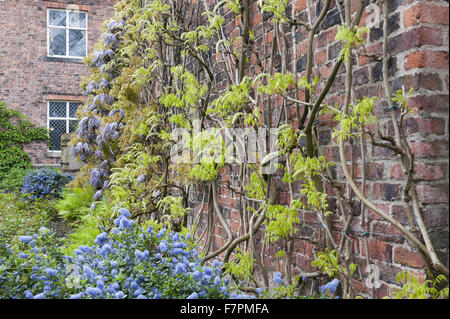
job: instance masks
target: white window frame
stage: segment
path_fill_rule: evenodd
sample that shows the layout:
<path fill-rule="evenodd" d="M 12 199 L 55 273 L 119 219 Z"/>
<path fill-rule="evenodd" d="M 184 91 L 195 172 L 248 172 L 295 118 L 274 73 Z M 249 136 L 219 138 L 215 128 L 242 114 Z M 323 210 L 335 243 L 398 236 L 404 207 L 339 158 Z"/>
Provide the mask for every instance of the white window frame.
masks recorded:
<path fill-rule="evenodd" d="M 64 9 L 58 9 L 48 8 L 47 11 L 47 56 L 49 57 L 66 58 L 83 59 L 87 56 L 88 52 L 88 16 L 89 18 L 88 12 L 84 11 L 80 11 Z M 66 29 L 66 55 L 50 55 L 50 28 Z M 69 52 L 69 30 L 79 30 L 86 31 L 85 44 L 85 56 L 71 56 Z M 84 28 L 73 27 L 69 27 L 69 12 L 78 12 L 86 14 L 86 27 Z M 66 26 L 50 26 L 50 11 L 64 11 L 66 14 Z"/>
<path fill-rule="evenodd" d="M 69 133 L 70 125 L 70 121 L 73 120 L 79 121 L 78 120 L 77 118 L 70 117 L 70 103 L 81 103 L 80 105 L 83 103 L 79 101 L 74 101 L 54 100 L 50 100 L 52 101 L 47 101 L 47 129 L 50 130 L 50 120 L 65 120 L 66 122 L 66 134 Z M 50 103 L 66 103 L 66 117 L 50 117 Z M 60 150 L 50 150 L 48 147 L 47 151 L 51 153 L 59 153 L 62 151 Z"/>

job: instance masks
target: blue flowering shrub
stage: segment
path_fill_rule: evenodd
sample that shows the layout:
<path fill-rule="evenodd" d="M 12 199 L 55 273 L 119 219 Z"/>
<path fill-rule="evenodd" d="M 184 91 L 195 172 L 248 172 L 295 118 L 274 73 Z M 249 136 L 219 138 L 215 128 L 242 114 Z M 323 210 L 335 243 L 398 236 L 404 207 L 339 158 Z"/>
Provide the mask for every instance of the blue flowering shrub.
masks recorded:
<path fill-rule="evenodd" d="M 180 233 L 170 232 L 163 228 L 158 231 L 149 226 L 145 230 L 129 219 L 130 213 L 123 208 L 119 217 L 114 220 L 115 227 L 108 233 L 104 232 L 98 235 L 93 245 L 80 245 L 72 254 L 63 254 L 55 243 L 55 239 L 48 229 L 42 228 L 34 236 L 23 236 L 19 237 L 21 244 L 16 250 L 0 239 L 0 298 L 88 298 L 211 298 L 248 297 L 236 294 L 221 275 L 221 265 L 216 261 L 210 266 L 202 265 L 202 259 L 198 256 L 196 248 L 191 241 L 190 234 L 180 235 Z"/>
<path fill-rule="evenodd" d="M 32 199 L 38 198 L 42 198 L 48 196 L 58 198 L 61 194 L 64 186 L 74 179 L 70 174 L 65 173 L 61 174 L 54 170 L 45 167 L 39 170 L 34 170 L 28 173 L 23 179 L 22 194 L 29 194 Z"/>

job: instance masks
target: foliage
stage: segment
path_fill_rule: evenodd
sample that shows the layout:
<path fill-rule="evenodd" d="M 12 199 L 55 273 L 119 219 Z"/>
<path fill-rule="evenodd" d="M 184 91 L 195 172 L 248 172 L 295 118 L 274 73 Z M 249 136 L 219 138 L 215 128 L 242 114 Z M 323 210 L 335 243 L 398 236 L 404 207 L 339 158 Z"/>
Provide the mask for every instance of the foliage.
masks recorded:
<path fill-rule="evenodd" d="M 356 26 L 352 28 L 344 24 L 345 25 L 339 26 L 335 39 L 342 42 L 344 44 L 344 48 L 342 50 L 339 58 L 344 60 L 346 63 L 350 58 L 352 48 L 356 48 L 360 46 L 364 45 L 365 42 L 363 36 L 365 33 L 369 33 L 369 29 L 366 27 L 360 27 Z"/>
<path fill-rule="evenodd" d="M 58 214 L 66 220 L 74 222 L 74 221 L 78 221 L 91 212 L 91 205 L 94 194 L 92 187 L 89 185 L 85 186 L 87 187 L 81 188 L 76 187 L 70 190 L 63 190 L 62 198 L 58 200 L 55 204 L 55 208 L 58 210 Z"/>
<path fill-rule="evenodd" d="M 70 182 L 73 178 L 70 174 L 66 173 L 62 174 L 56 171 L 46 167 L 36 170 L 31 171 L 23 178 L 23 184 L 21 193 L 29 195 L 33 199 L 47 197 L 47 196 L 51 197 L 56 198 L 60 197 L 63 189 L 66 184 Z"/>
<path fill-rule="evenodd" d="M 345 281 L 344 287 L 351 289 L 351 277 L 357 266 L 346 259 L 349 237 L 343 237 L 341 247 L 332 252 L 333 217 L 350 224 L 354 216 L 355 190 L 343 191 L 335 165 L 324 156 L 321 147 L 321 114 L 333 112 L 336 141 L 353 145 L 355 137 L 364 140 L 379 123 L 386 124 L 375 116 L 376 96 L 357 99 L 346 81 L 347 99 L 355 105 L 325 105 L 327 95 L 337 76 L 342 81 L 339 69 L 342 62 L 352 62 L 354 54 L 363 52 L 367 28 L 358 26 L 360 20 L 339 26 L 335 40 L 341 43 L 343 48 L 338 59 L 326 66 L 330 77 L 314 76 L 314 57 L 308 55 L 306 75 L 298 79 L 297 62 L 298 35 L 304 30 L 308 33 L 307 51 L 313 52 L 317 46 L 315 34 L 323 21 L 300 21 L 288 5 L 287 1 L 260 0 L 258 8 L 250 7 L 250 2 L 229 0 L 197 3 L 187 7 L 180 1 L 136 1 L 122 0 L 117 3 L 115 16 L 104 25 L 104 34 L 96 45 L 94 54 L 86 58 L 91 73 L 82 83 L 88 97 L 83 108 L 78 111 L 79 125 L 72 143 L 74 154 L 89 163 L 71 185 L 81 187 L 87 180 L 93 190 L 93 203 L 105 203 L 99 214 L 88 214 L 75 240 L 90 241 L 98 230 L 98 218 L 102 221 L 115 218 L 121 207 L 133 211 L 133 221 L 163 225 L 170 229 L 184 229 L 199 201 L 192 201 L 192 197 L 208 193 L 207 244 L 204 248 L 206 258 L 212 258 L 225 251 L 227 269 L 242 283 L 255 284 L 256 272 L 261 272 L 268 281 L 264 266 L 251 269 L 248 241 L 252 233 L 262 232 L 268 246 L 277 244 L 293 247 L 300 219 L 299 212 L 306 210 L 316 215 L 323 227 L 330 225 L 325 236 L 328 248 L 313 264 L 325 275 Z M 259 128 L 277 132 L 277 150 L 261 156 L 259 152 L 255 163 L 242 162 L 239 156 L 226 157 L 224 135 L 229 128 L 259 132 Z M 239 203 L 232 214 L 240 217 L 238 233 L 230 235 L 229 222 L 221 211 L 222 195 L 233 197 Z M 263 34 L 267 23 L 272 27 L 272 37 L 264 35 L 257 42 L 247 15 L 253 9 L 264 17 Z M 229 237 L 217 251 L 210 251 L 214 245 L 210 245 L 215 221 L 219 221 Z M 224 33 L 226 7 L 242 24 L 240 35 Z M 277 275 L 276 281 L 283 282 L 274 294 L 291 297 L 298 287 L 286 285 Z M 263 167 L 273 159 L 277 159 L 279 171 L 266 174 Z M 276 257 L 284 258 L 287 271 L 292 265 L 292 254 L 279 250 Z M 397 150 L 393 138 L 383 136 L 382 146 Z M 398 93 L 393 99 L 406 109 L 407 97 Z M 281 188 L 288 198 L 288 205 L 277 202 Z M 352 152 L 352 168 L 360 160 L 358 152 Z M 182 151 L 174 146 L 183 146 L 183 161 L 173 160 Z M 325 11 L 317 17 L 320 6 L 316 6 L 316 19 L 329 17 Z M 184 132 L 181 143 L 174 135 L 180 129 Z M 247 242 L 246 248 L 240 251 L 234 243 Z M 314 18 L 308 3 L 308 20 Z M 229 261 L 235 250 L 240 257 Z M 83 226 L 89 235 L 83 239 Z M 339 143 L 339 156 L 344 153 Z M 334 289 L 335 281 L 327 287 Z"/>
<path fill-rule="evenodd" d="M 448 283 L 446 288 L 437 288 L 443 283 L 448 282 L 447 278 L 443 275 L 439 275 L 433 280 L 426 280 L 422 283 L 420 283 L 418 278 L 413 276 L 410 272 L 401 271 L 396 276 L 396 280 L 399 285 L 401 285 L 401 288 L 394 288 L 394 290 L 388 298 L 399 299 L 427 299 L 448 298 L 449 293 Z"/>
<path fill-rule="evenodd" d="M 322 273 L 326 274 L 330 277 L 337 277 L 340 273 L 347 274 L 347 270 L 341 265 L 340 266 L 337 251 L 333 250 L 329 252 L 326 248 L 324 252 L 318 252 L 315 260 L 311 262 L 312 265 L 318 267 Z M 349 265 L 349 267 L 352 276 L 355 271 L 358 265 L 353 263 Z"/>
<path fill-rule="evenodd" d="M 231 274 L 236 281 L 241 283 L 245 285 L 249 282 L 252 277 L 251 275 L 253 271 L 254 264 L 254 260 L 251 256 L 249 251 L 246 252 L 238 247 L 236 250 L 234 259 L 225 265 L 225 270 L 226 268 L 225 274 Z"/>
<path fill-rule="evenodd" d="M 48 132 L 46 128 L 40 127 L 36 128 L 28 119 L 26 116 L 15 110 L 7 109 L 5 103 L 0 100 L 0 182 L 7 175 L 10 169 L 15 168 L 27 169 L 31 168 L 31 162 L 29 156 L 22 148 L 23 145 L 37 140 L 48 140 Z"/>
<path fill-rule="evenodd" d="M 19 235 L 28 235 L 34 233 L 42 226 L 48 226 L 50 222 L 56 214 L 56 210 L 53 207 L 53 203 L 51 200 L 43 198 L 38 198 L 33 201 L 28 200 L 27 198 L 17 193 L 0 193 L 0 232 L 5 240 L 10 244 L 13 245 Z"/>
<path fill-rule="evenodd" d="M 3 178 L 0 179 L 0 192 L 20 192 L 21 189 L 23 184 L 23 178 L 32 170 L 29 168 L 12 167 L 8 172 L 4 174 Z"/>
<path fill-rule="evenodd" d="M 80 246 L 70 255 L 64 255 L 57 250 L 53 236 L 47 229 L 41 228 L 38 235 L 19 237 L 22 245 L 20 250 L 14 251 L 3 242 L 2 249 L 9 253 L 1 256 L 0 285 L 0 295 L 4 298 L 32 298 L 36 299 L 49 298 L 136 298 L 140 299 L 155 298 L 215 298 L 238 297 L 235 293 L 230 293 L 230 289 L 222 278 L 218 262 L 214 262 L 212 266 L 201 266 L 201 261 L 188 235 L 181 237 L 179 233 L 167 232 L 164 228 L 157 232 L 150 227 L 144 230 L 129 219 L 130 213 L 124 209 L 114 223 L 116 227 L 109 233 L 104 232 L 97 236 L 93 246 Z"/>

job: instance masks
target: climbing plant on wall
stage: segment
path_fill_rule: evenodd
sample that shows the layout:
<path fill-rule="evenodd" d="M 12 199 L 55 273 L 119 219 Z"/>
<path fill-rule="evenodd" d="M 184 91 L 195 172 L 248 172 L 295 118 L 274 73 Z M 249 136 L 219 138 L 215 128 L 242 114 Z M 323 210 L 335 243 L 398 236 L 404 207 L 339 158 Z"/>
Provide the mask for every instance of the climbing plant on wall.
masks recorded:
<path fill-rule="evenodd" d="M 48 132 L 46 128 L 40 127 L 35 127 L 31 121 L 21 113 L 19 111 L 8 109 L 5 104 L 6 103 L 0 101 L 0 179 L 2 179 L 12 168 L 21 169 L 31 168 L 31 161 L 28 153 L 23 150 L 23 145 L 36 140 L 42 140 L 46 141 L 48 138 Z"/>
<path fill-rule="evenodd" d="M 317 4 L 305 20 L 294 13 L 295 1 L 258 1 L 257 7 L 249 0 L 198 1 L 194 2 L 161 0 L 145 1 L 123 0 L 116 3 L 116 16 L 108 22 L 94 54 L 88 58 L 91 74 L 82 82 L 89 98 L 79 112 L 80 122 L 72 143 L 75 155 L 88 162 L 72 185 L 88 183 L 95 189 L 94 201 L 107 194 L 117 213 L 122 206 L 135 213 L 130 217 L 139 220 L 151 219 L 178 231 L 192 226 L 202 244 L 205 261 L 221 255 L 228 273 L 248 291 L 271 287 L 273 283 L 264 264 L 264 249 L 257 245 L 255 236 L 262 231 L 265 245 L 275 247 L 277 258 L 283 261 L 286 284 L 297 290 L 306 278 L 329 279 L 332 292 L 351 297 L 357 296 L 353 277 L 358 266 L 352 259 L 352 239 L 347 235 L 354 218 L 361 215 L 361 238 L 366 241 L 368 232 L 364 211 L 369 209 L 398 230 L 422 253 L 429 276 L 440 274 L 448 275 L 448 270 L 437 257 L 420 213 L 413 175 L 414 156 L 402 126 L 410 111 L 407 90 L 392 92 L 388 78 L 387 32 L 384 28 L 383 51 L 378 58 L 383 64 L 384 96 L 365 96 L 357 100 L 351 75 L 354 58 L 362 53 L 369 30 L 358 25 L 368 1 L 361 0 L 353 7 L 349 1 L 311 1 Z M 365 165 L 365 145 L 369 144 L 393 151 L 406 172 L 403 201 L 409 224 L 405 226 L 370 201 L 364 193 L 365 174 L 356 182 L 355 164 Z M 341 44 L 341 52 L 333 62 L 327 78 L 313 74 L 315 37 L 333 2 L 342 19 L 334 41 Z M 313 212 L 323 230 L 322 238 L 307 238 L 314 247 L 316 271 L 293 276 L 292 257 L 302 211 Z M 229 149 L 225 135 L 229 132 L 245 132 L 264 132 L 259 145 L 266 145 L 270 134 L 275 135 L 276 148 L 259 149 L 251 162 L 241 158 L 235 143 L 233 157 L 225 155 Z M 334 135 L 339 151 L 341 165 L 328 160 L 324 155 L 317 129 L 319 116 L 331 114 L 335 127 Z M 237 229 L 226 219 L 218 195 L 224 188 L 239 201 Z M 339 73 L 345 71 L 344 100 L 334 105 L 328 103 L 327 97 Z M 301 77 L 296 69 L 298 33 L 307 35 L 306 65 Z M 392 137 L 382 130 L 375 109 L 379 101 L 386 103 L 390 123 L 395 129 Z M 261 39 L 257 42 L 251 21 L 251 10 L 264 16 Z M 277 174 L 288 190 L 288 204 L 278 205 Z M 223 245 L 216 247 L 212 244 L 213 227 L 218 223 L 223 230 Z M 228 33 L 225 16 L 239 22 L 241 33 Z M 344 224 L 339 242 L 333 235 L 333 219 Z M 336 182 L 336 166 L 343 170 L 346 185 Z M 221 177 L 225 171 L 237 172 L 232 181 Z M 384 1 L 384 25 L 387 29 L 387 1 Z M 201 204 L 200 210 L 193 209 L 192 202 Z M 246 134 L 235 133 L 233 142 Z M 332 196 L 337 204 L 332 208 L 329 202 Z M 354 201 L 359 202 L 359 211 L 355 211 Z M 273 282 L 283 282 L 278 274 Z M 271 40 L 264 35 L 271 29 Z M 355 146 L 359 149 L 359 159 L 355 154 Z M 200 222 L 203 212 L 206 217 Z"/>

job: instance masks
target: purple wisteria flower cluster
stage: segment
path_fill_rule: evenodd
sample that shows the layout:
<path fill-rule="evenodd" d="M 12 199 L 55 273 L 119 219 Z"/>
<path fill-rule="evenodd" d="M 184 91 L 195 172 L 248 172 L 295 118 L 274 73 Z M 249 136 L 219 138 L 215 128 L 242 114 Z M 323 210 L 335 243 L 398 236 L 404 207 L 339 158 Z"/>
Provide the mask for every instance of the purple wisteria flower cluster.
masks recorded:
<path fill-rule="evenodd" d="M 118 76 L 119 72 L 114 65 L 110 63 L 115 57 L 125 24 L 124 20 L 118 22 L 112 19 L 108 26 L 103 41 L 105 49 L 101 49 L 95 52 L 92 60 L 90 66 L 99 70 L 102 76 L 99 82 L 93 81 L 87 84 L 86 89 L 86 93 L 93 96 L 91 105 L 85 107 L 85 113 L 89 115 L 81 119 L 76 130 L 76 136 L 80 140 L 72 149 L 74 156 L 78 156 L 81 160 L 86 162 L 89 158 L 93 158 L 96 163 L 101 163 L 100 167 L 91 170 L 90 184 L 96 191 L 94 200 L 100 199 L 104 191 L 108 185 L 108 181 L 110 165 L 115 159 L 115 155 L 110 152 L 105 152 L 105 144 L 116 141 L 120 135 L 120 130 L 123 126 L 122 122 L 126 114 L 121 110 L 112 109 L 115 99 L 109 92 L 113 81 Z M 119 114 L 119 120 L 116 114 Z"/>

